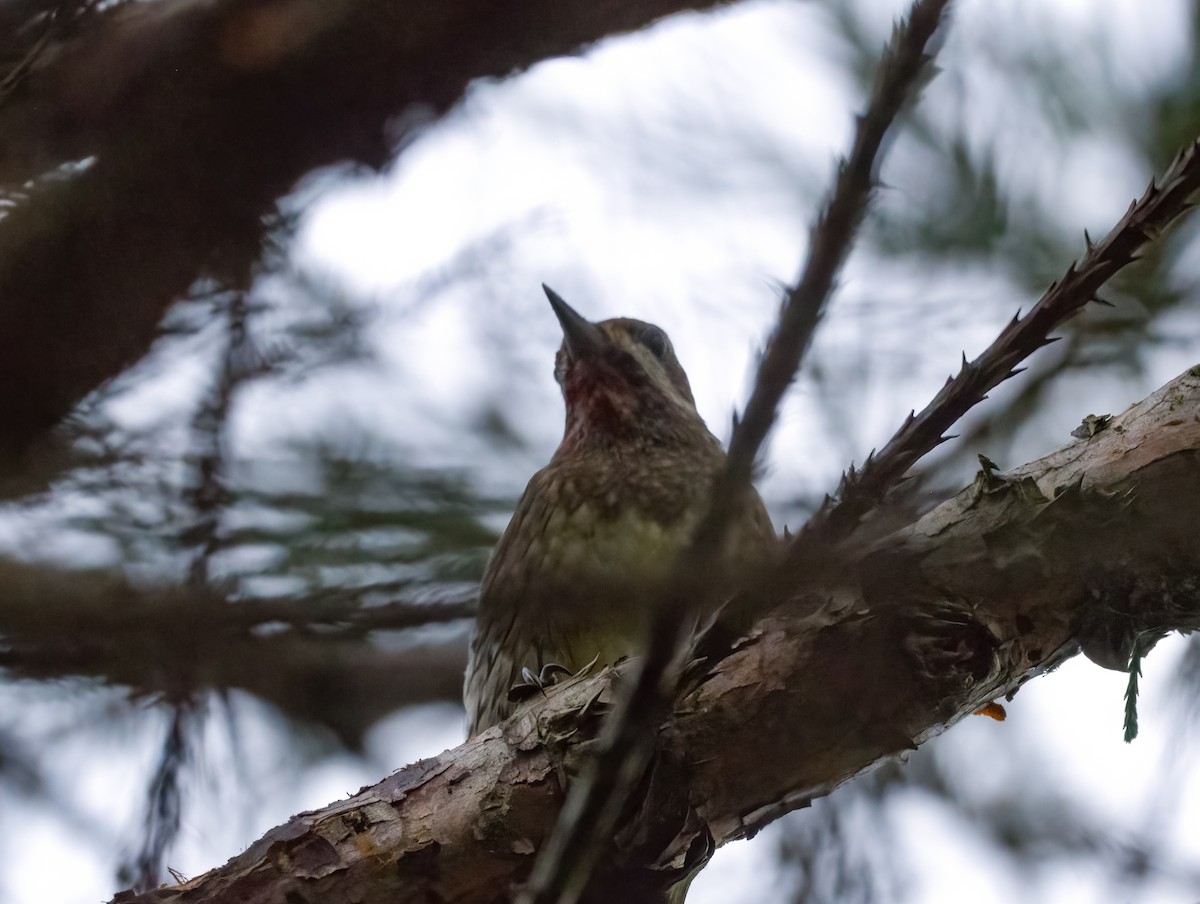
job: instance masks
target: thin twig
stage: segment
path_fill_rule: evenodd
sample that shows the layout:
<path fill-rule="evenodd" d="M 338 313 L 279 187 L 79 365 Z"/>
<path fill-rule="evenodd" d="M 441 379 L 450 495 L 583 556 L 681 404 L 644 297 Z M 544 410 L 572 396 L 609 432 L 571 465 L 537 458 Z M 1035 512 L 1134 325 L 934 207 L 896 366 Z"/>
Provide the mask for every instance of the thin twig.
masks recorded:
<path fill-rule="evenodd" d="M 188 698 L 174 704 L 158 763 L 147 791 L 147 808 L 143 823 L 143 836 L 133 863 L 128 865 L 132 886 L 139 891 L 147 891 L 157 886 L 164 868 L 164 858 L 178 836 L 182 821 L 184 790 L 182 783 L 185 771 L 195 755 L 196 736 L 203 728 L 204 711 L 194 699 Z"/>
<path fill-rule="evenodd" d="M 96 11 L 100 0 L 60 0 L 55 4 L 48 4 L 46 8 L 29 14 L 24 24 L 30 28 L 38 18 L 44 19 L 44 26 L 26 51 L 16 51 L 20 56 L 7 71 L 0 70 L 0 106 L 6 101 L 37 66 L 48 49 L 52 39 L 60 39 L 69 33 L 73 27 Z M 19 40 L 26 28 L 13 27 L 13 34 Z M 0 60 L 7 56 L 7 47 L 0 47 Z M 130 0 L 118 0 L 123 4 Z M 109 3 L 109 9 L 117 4 Z"/>
<path fill-rule="evenodd" d="M 937 31 L 949 0 L 916 0 L 905 23 L 898 25 L 883 55 L 867 112 L 858 119 L 852 151 L 840 167 L 829 202 L 813 227 L 806 261 L 797 284 L 787 293 L 775 331 L 760 362 L 755 385 L 743 417 L 733 430 L 727 463 L 714 485 L 710 506 L 691 543 L 678 562 L 668 596 L 658 602 L 640 669 L 623 701 L 606 726 L 594 765 L 571 787 L 557 825 L 536 862 L 528 889 L 520 899 L 525 904 L 573 904 L 582 892 L 615 827 L 630 792 L 641 777 L 651 754 L 655 726 L 671 707 L 677 681 L 672 671 L 688 612 L 713 591 L 722 543 L 749 483 L 755 459 L 776 418 L 780 402 L 795 376 L 872 195 L 886 133 L 898 113 L 914 94 L 930 59 L 925 50 Z"/>
<path fill-rule="evenodd" d="M 1084 366 L 1080 354 L 1086 343 L 1083 332 L 1075 331 L 1067 335 L 1058 353 L 1058 358 L 1022 380 L 1020 390 L 1003 406 L 993 405 L 988 407 L 986 416 L 981 417 L 957 438 L 955 454 L 975 460 L 976 452 L 986 443 L 1011 438 L 1011 432 L 1028 422 L 1028 413 L 1038 410 L 1046 395 L 1068 369 Z"/>
<path fill-rule="evenodd" d="M 199 450 L 194 457 L 196 478 L 187 495 L 195 518 L 184 536 L 192 546 L 186 586 L 200 592 L 210 588 L 212 559 L 221 547 L 220 531 L 230 497 L 225 486 L 229 460 L 228 427 L 236 391 L 255 374 L 253 350 L 247 328 L 248 315 L 245 292 L 234 292 L 227 305 L 227 333 L 217 377 L 207 397 L 201 403 L 192 421 L 192 431 Z M 193 747 L 204 727 L 206 708 L 194 691 L 195 682 L 185 668 L 184 674 L 175 677 L 179 685 L 167 698 L 172 708 L 171 727 L 166 737 L 158 768 L 149 787 L 143 838 L 134 865 L 134 887 L 144 891 L 160 883 L 166 856 L 178 837 L 183 813 L 184 775 L 193 758 Z"/>
<path fill-rule="evenodd" d="M 228 464 L 228 425 L 235 393 L 253 373 L 254 367 L 247 367 L 247 360 L 256 357 L 247 330 L 247 304 L 244 292 L 234 292 L 229 299 L 227 307 L 227 335 L 217 377 L 209 394 L 201 403 L 193 419 L 192 430 L 198 449 L 194 457 L 196 480 L 186 495 L 194 513 L 194 519 L 185 536 L 193 547 L 187 580 L 188 587 L 203 588 L 209 584 L 212 557 L 219 551 L 221 522 L 229 499 L 226 483 Z"/>
<path fill-rule="evenodd" d="M 876 507 L 920 458 L 949 438 L 946 433 L 970 408 L 987 398 L 987 393 L 1024 369 L 1017 366 L 1040 348 L 1058 340 L 1049 334 L 1091 302 L 1108 304 L 1096 294 L 1118 271 L 1139 258 L 1141 252 L 1194 204 L 1190 199 L 1200 188 L 1200 139 L 1181 152 L 1158 183 L 1153 182 L 1100 243 L 1093 243 L 1086 233 L 1087 251 L 1080 262 L 1071 264 L 1062 279 L 1052 284 L 1026 316 L 1016 315 L 982 354 L 969 363 L 964 356 L 960 370 L 920 413 L 912 413 L 878 454 L 871 454 L 861 468 L 845 471 L 836 492 L 797 534 L 788 553 L 788 571 L 807 565 L 853 532 L 864 515 Z"/>
<path fill-rule="evenodd" d="M 46 25 L 35 41 L 19 61 L 0 80 L 0 105 L 11 94 L 34 66 L 48 45 L 56 27 L 58 21 L 56 13 L 52 12 L 47 17 Z"/>

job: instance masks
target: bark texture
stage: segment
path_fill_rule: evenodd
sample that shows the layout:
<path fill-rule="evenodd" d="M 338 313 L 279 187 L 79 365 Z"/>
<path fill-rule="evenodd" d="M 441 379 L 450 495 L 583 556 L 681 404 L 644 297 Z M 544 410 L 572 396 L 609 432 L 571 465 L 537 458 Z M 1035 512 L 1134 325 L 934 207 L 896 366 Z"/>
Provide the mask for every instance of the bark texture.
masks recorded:
<path fill-rule="evenodd" d="M 0 422 L 6 426 L 0 445 L 19 450 L 101 383 L 144 354 L 168 305 L 203 276 L 242 286 L 261 251 L 262 237 L 277 217 L 276 201 L 311 170 L 344 162 L 377 167 L 387 162 L 412 126 L 437 118 L 458 100 L 473 79 L 501 76 L 679 11 L 713 7 L 715 2 L 683 3 L 676 0 L 503 0 L 489 3 L 443 0 L 174 0 L 168 3 L 131 3 L 95 16 L 88 26 L 22 55 L 21 74 L 0 95 L 0 196 L 15 204 L 0 221 Z M 10 36 L 0 36 L 0 63 L 6 57 Z"/>
<path fill-rule="evenodd" d="M 877 764 L 913 748 L 995 697 L 1011 695 L 1026 681 L 1082 648 L 1103 665 L 1123 667 L 1135 640 L 1200 627 L 1200 537 L 1192 516 L 1200 496 L 1200 368 L 1194 368 L 1117 418 L 1086 420 L 1077 440 L 1054 454 L 1005 474 L 986 466 L 973 485 L 908 527 L 854 552 L 850 564 L 810 582 L 801 581 L 737 648 L 699 677 L 660 732 L 656 762 L 620 835 L 600 888 L 636 888 L 640 876 L 683 872 L 712 846 L 742 837 Z M 565 784 L 587 747 L 624 671 L 620 667 L 552 689 L 547 698 L 455 749 L 407 767 L 346 801 L 292 818 L 223 866 L 187 883 L 117 900 L 199 902 L 500 902 L 511 898 L 555 820 Z"/>

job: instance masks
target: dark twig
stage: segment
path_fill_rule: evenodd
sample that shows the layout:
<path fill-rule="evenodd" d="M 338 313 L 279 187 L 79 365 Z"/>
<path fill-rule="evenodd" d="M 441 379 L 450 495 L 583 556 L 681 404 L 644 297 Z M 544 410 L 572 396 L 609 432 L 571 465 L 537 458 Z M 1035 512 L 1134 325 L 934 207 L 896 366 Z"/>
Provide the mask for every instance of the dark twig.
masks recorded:
<path fill-rule="evenodd" d="M 202 588 L 209 583 L 211 560 L 220 547 L 220 523 L 229 497 L 225 485 L 228 462 L 227 431 L 234 396 L 239 387 L 258 370 L 258 358 L 247 331 L 247 305 L 244 293 L 235 291 L 229 299 L 227 309 L 227 334 L 217 378 L 208 396 L 201 404 L 193 420 L 192 430 L 198 447 L 194 457 L 196 480 L 187 495 L 196 518 L 185 536 L 193 547 L 187 582 L 190 587 Z"/>
<path fill-rule="evenodd" d="M 892 122 L 917 89 L 930 60 L 925 48 L 933 39 L 949 0 L 924 0 L 913 5 L 906 24 L 898 25 L 881 59 L 868 111 L 858 117 L 853 147 L 848 158 L 841 162 L 832 196 L 810 232 L 809 252 L 798 283 L 787 292 L 775 332 L 760 362 L 754 388 L 743 415 L 731 438 L 725 483 L 733 486 L 722 491 L 728 494 L 747 483 L 756 456 L 774 422 L 782 398 L 793 381 L 821 317 L 837 275 L 847 257 L 877 182 L 885 137 Z"/>
<path fill-rule="evenodd" d="M 229 458 L 227 432 L 234 396 L 241 385 L 260 371 L 247 328 L 247 307 L 245 293 L 234 292 L 227 303 L 227 333 L 220 365 L 213 387 L 196 412 L 192 426 L 198 449 L 195 458 L 196 482 L 187 494 L 195 518 L 184 538 L 193 546 L 186 582 L 189 588 L 202 591 L 210 586 L 212 558 L 220 548 L 220 528 L 229 497 L 225 484 Z M 178 835 L 183 811 L 183 774 L 192 758 L 191 745 L 197 741 L 204 724 L 205 708 L 194 692 L 196 681 L 184 673 L 167 699 L 174 711 L 160 761 L 149 791 L 143 839 L 135 861 L 133 885 L 139 889 L 153 888 L 161 880 L 165 857 Z"/>
<path fill-rule="evenodd" d="M 1026 423 L 1030 412 L 1037 411 L 1047 394 L 1065 372 L 1081 366 L 1081 351 L 1086 343 L 1083 333 L 1075 331 L 1065 337 L 1056 360 L 1046 363 L 1035 373 L 1028 374 L 1021 382 L 1020 389 L 1002 406 L 994 404 L 988 407 L 986 415 L 982 415 L 957 437 L 955 455 L 967 457 L 974 463 L 977 452 L 987 444 L 1002 441 L 1007 433 L 1011 438 L 1011 432 Z M 932 476 L 926 471 L 925 476 Z"/>
<path fill-rule="evenodd" d="M 54 33 L 58 20 L 58 10 L 48 13 L 42 30 L 29 48 L 13 66 L 0 74 L 0 105 L 11 94 L 34 67 L 48 45 Z"/>
<path fill-rule="evenodd" d="M 193 755 L 194 734 L 202 728 L 203 711 L 189 698 L 172 706 L 170 722 L 157 767 L 148 789 L 148 804 L 143 826 L 143 836 L 136 858 L 126 868 L 132 875 L 122 877 L 138 890 L 145 891 L 155 887 L 162 872 L 166 854 L 178 835 L 182 818 L 183 789 L 181 785 L 182 776 Z"/>
<path fill-rule="evenodd" d="M 1159 182 L 1153 182 L 1100 243 L 1094 243 L 1085 235 L 1087 250 L 1081 261 L 1070 266 L 1062 278 L 1053 284 L 1024 318 L 1018 313 L 985 351 L 969 363 L 964 356 L 960 370 L 920 413 L 911 414 L 879 453 L 870 455 L 862 467 L 845 471 L 835 497 L 830 498 L 797 535 L 789 552 L 789 567 L 807 566 L 825 549 L 851 535 L 864 515 L 876 507 L 919 459 L 949 438 L 945 432 L 995 387 L 1024 370 L 1017 366 L 1040 348 L 1057 340 L 1049 334 L 1091 302 L 1108 304 L 1096 294 L 1117 272 L 1132 262 L 1180 216 L 1193 207 L 1192 195 L 1200 189 L 1200 140 L 1180 153 Z"/>
<path fill-rule="evenodd" d="M 0 12 L 0 34 L 6 39 L 0 45 L 0 107 L 12 95 L 41 63 L 53 41 L 60 41 L 78 30 L 81 25 L 94 19 L 102 0 L 50 0 L 50 2 L 28 4 L 26 9 Z M 118 0 L 102 4 L 109 10 L 131 0 Z"/>
<path fill-rule="evenodd" d="M 672 671 L 688 613 L 720 582 L 713 580 L 727 529 L 750 482 L 754 462 L 776 418 L 780 402 L 795 377 L 876 185 L 881 152 L 889 126 L 915 91 L 931 57 L 925 50 L 937 31 L 949 0 L 917 0 L 885 49 L 867 112 L 858 118 L 852 152 L 840 166 L 831 198 L 812 229 L 807 259 L 799 279 L 784 300 L 776 330 L 768 342 L 745 413 L 733 432 L 725 469 L 714 484 L 709 510 L 677 565 L 668 596 L 657 605 L 641 666 L 621 706 L 606 725 L 599 754 L 590 769 L 570 790 L 556 828 L 536 862 L 529 888 L 521 899 L 528 904 L 571 904 L 578 899 L 618 822 L 628 796 L 649 763 L 655 726 L 668 712 L 677 684 Z"/>

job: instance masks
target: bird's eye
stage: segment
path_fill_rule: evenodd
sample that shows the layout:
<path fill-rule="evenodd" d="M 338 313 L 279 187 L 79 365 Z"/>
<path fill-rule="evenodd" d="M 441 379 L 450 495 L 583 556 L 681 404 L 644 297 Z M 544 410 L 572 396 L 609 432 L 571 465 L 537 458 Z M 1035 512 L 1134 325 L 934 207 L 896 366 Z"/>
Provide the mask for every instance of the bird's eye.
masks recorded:
<path fill-rule="evenodd" d="M 664 358 L 669 347 L 669 341 L 666 334 L 661 328 L 651 325 L 643 330 L 638 337 L 638 341 L 660 360 Z"/>

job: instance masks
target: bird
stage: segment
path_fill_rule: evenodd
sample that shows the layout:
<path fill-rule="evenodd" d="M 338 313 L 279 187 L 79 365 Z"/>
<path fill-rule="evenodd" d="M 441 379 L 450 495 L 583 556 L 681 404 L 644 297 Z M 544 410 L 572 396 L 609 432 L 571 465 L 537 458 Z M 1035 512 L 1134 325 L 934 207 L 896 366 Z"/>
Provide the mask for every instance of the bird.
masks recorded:
<path fill-rule="evenodd" d="M 525 695 L 518 690 L 596 666 L 611 665 L 638 653 L 650 623 L 655 596 L 707 510 L 712 483 L 725 464 L 725 450 L 698 413 L 689 381 L 666 332 L 656 325 L 625 316 L 591 323 L 548 286 L 542 286 L 564 334 L 553 369 L 565 403 L 564 436 L 547 465 L 532 476 L 485 569 L 464 687 L 469 737 L 510 717 Z M 777 541 L 770 519 L 758 493 L 751 490 L 742 498 L 721 553 L 732 565 L 745 566 L 764 559 Z"/>

